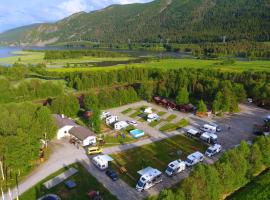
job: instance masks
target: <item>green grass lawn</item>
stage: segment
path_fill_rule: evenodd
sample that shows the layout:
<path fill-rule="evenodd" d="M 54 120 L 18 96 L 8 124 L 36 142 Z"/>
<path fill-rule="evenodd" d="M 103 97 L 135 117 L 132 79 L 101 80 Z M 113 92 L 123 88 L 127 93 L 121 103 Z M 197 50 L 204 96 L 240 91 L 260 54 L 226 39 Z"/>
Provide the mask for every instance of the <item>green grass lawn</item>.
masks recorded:
<path fill-rule="evenodd" d="M 126 114 L 132 111 L 132 108 L 129 108 L 121 112 L 122 114 Z"/>
<path fill-rule="evenodd" d="M 157 114 L 160 116 L 162 116 L 166 114 L 167 113 L 163 111 L 159 111 Z"/>
<path fill-rule="evenodd" d="M 154 127 L 161 123 L 163 120 L 163 119 L 158 120 L 160 121 L 153 121 L 148 124 L 149 126 Z"/>
<path fill-rule="evenodd" d="M 64 183 L 60 183 L 60 184 L 54 187 L 49 190 L 45 188 L 42 184 L 48 180 L 58 175 L 67 170 L 67 169 L 63 168 L 60 170 L 54 173 L 37 184 L 33 187 L 28 190 L 20 196 L 20 200 L 33 200 L 38 198 L 46 194 L 56 194 L 61 197 L 62 200 L 72 200 L 76 199 L 85 200 L 89 200 L 89 199 L 86 195 L 88 191 L 95 190 L 99 190 L 102 195 L 103 199 L 109 199 L 116 200 L 117 198 L 111 194 L 108 190 L 103 187 L 101 183 L 98 182 L 95 178 L 91 176 L 83 166 L 77 163 L 70 166 L 75 168 L 78 169 L 78 173 L 72 176 L 68 179 L 66 180 L 71 180 L 75 181 L 77 185 L 76 188 L 72 189 L 68 189 L 65 185 Z"/>
<path fill-rule="evenodd" d="M 163 132 L 166 132 L 173 131 L 186 126 L 190 123 L 189 122 L 187 119 L 181 119 L 179 122 L 175 123 L 168 123 L 162 126 L 162 128 L 161 126 L 159 130 Z"/>
<path fill-rule="evenodd" d="M 269 200 L 270 198 L 270 169 L 269 169 L 257 177 L 252 181 L 242 188 L 227 198 L 229 200 Z"/>
<path fill-rule="evenodd" d="M 135 112 L 130 115 L 129 116 L 129 117 L 134 118 L 135 118 L 141 114 L 142 113 L 141 109 L 137 109 Z"/>
<path fill-rule="evenodd" d="M 174 114 L 172 114 L 168 116 L 165 120 L 169 122 L 173 120 L 178 116 Z"/>
<path fill-rule="evenodd" d="M 179 135 L 171 138 L 156 142 L 136 148 L 132 149 L 122 152 L 111 155 L 115 159 L 112 163 L 112 168 L 119 172 L 118 167 L 121 166 L 125 167 L 127 170 L 127 174 L 120 174 L 119 176 L 132 187 L 136 187 L 135 186 L 139 178 L 137 171 L 149 166 L 156 168 L 164 172 L 168 163 L 176 159 L 179 159 L 179 157 L 184 160 L 186 156 L 193 152 L 198 150 L 202 152 L 206 150 L 207 146 L 199 141 L 183 136 Z M 180 156 L 176 153 L 180 150 L 182 152 Z"/>

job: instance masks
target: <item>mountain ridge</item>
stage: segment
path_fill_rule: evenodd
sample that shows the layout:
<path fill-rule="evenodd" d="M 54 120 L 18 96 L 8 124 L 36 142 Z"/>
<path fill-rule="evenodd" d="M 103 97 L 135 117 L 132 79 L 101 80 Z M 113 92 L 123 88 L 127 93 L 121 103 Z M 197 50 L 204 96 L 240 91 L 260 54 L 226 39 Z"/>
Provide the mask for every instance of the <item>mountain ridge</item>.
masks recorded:
<path fill-rule="evenodd" d="M 227 40 L 241 40 L 243 39 L 255 41 L 270 41 L 270 35 L 270 2 L 267 0 L 241 0 L 237 1 L 229 0 L 157 0 L 147 3 L 139 3 L 123 5 L 114 4 L 98 11 L 76 13 L 68 17 L 53 23 L 46 23 L 37 25 L 30 28 L 24 27 L 19 36 L 15 34 L 10 36 L 10 32 L 16 32 L 19 28 L 0 34 L 0 41 L 10 43 L 14 43 L 18 42 L 32 44 L 42 43 L 47 44 L 58 42 L 64 42 L 81 40 L 90 41 L 99 41 L 109 43 L 146 42 L 155 42 L 168 41 L 184 43 L 195 42 L 215 42 L 222 41 L 223 36 L 226 36 Z"/>

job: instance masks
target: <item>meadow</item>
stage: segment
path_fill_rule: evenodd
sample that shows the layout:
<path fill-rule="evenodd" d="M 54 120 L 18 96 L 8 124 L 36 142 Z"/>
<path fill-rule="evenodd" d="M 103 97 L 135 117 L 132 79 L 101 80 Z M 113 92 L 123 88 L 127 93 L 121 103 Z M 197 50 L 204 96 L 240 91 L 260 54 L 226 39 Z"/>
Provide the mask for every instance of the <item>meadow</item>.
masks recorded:
<path fill-rule="evenodd" d="M 139 67 L 144 68 L 170 69 L 187 68 L 198 68 L 211 69 L 225 71 L 232 71 L 236 72 L 249 71 L 270 71 L 270 61 L 263 61 L 259 60 L 255 61 L 236 61 L 235 63 L 229 64 L 224 63 L 222 60 L 212 60 L 190 59 L 161 59 L 159 60 L 153 60 L 148 62 L 133 64 L 129 64 L 112 66 L 106 67 L 89 67 L 67 68 L 48 68 L 47 70 L 51 72 L 74 72 L 97 71 L 109 71 L 128 68 L 135 68 Z"/>
<path fill-rule="evenodd" d="M 43 52 L 22 51 L 16 51 L 11 53 L 15 55 L 13 56 L 4 58 L 0 58 L 0 63 L 7 64 L 21 63 L 24 64 L 31 64 L 35 65 L 38 64 L 43 63 L 47 65 L 47 67 L 62 67 L 67 65 L 67 63 L 74 63 L 79 64 L 95 62 L 110 61 L 127 61 L 133 59 L 130 57 L 97 57 L 85 56 L 80 58 L 70 59 L 63 59 L 45 60 L 44 57 L 45 53 Z"/>

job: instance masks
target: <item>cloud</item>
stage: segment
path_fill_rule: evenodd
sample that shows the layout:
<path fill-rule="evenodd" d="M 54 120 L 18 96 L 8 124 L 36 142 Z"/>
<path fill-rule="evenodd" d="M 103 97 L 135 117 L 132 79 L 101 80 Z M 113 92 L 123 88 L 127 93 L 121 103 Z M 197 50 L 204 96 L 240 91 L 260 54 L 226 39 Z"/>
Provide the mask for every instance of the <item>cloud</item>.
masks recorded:
<path fill-rule="evenodd" d="M 77 13 L 77 12 L 84 11 L 88 10 L 88 8 L 87 4 L 85 0 L 70 0 L 63 2 L 58 6 L 60 8 L 58 9 L 62 9 L 64 10 L 66 14 L 70 14 Z"/>
<path fill-rule="evenodd" d="M 112 4 L 121 4 L 140 3 L 149 2 L 153 0 L 0 0 L 0 32 L 16 27 L 36 23 L 50 22 L 54 22 L 75 13 L 82 11 L 91 11 L 101 9 Z"/>

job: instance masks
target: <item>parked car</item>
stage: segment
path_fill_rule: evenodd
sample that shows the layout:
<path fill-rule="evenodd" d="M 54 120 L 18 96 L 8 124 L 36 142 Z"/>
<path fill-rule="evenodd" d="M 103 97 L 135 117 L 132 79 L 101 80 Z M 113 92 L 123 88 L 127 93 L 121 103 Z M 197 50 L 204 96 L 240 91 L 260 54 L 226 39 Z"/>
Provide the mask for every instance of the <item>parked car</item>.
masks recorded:
<path fill-rule="evenodd" d="M 127 121 L 129 125 L 135 126 L 136 127 L 138 125 L 136 121 Z"/>
<path fill-rule="evenodd" d="M 186 162 L 185 160 L 186 166 L 190 167 L 195 165 L 204 160 L 204 158 L 203 154 L 198 151 L 196 152 L 195 152 L 189 155 L 186 160 Z"/>
<path fill-rule="evenodd" d="M 106 174 L 106 175 L 112 179 L 114 181 L 118 180 L 118 176 L 113 170 L 109 169 L 105 172 Z"/>
<path fill-rule="evenodd" d="M 93 146 L 95 147 L 89 147 L 88 150 L 88 154 L 90 155 L 102 153 L 103 150 L 101 150 L 103 149 L 97 146 Z"/>
<path fill-rule="evenodd" d="M 219 144 L 215 144 L 215 145 L 208 147 L 208 148 L 205 153 L 206 156 L 211 157 L 220 152 L 222 148 L 223 147 Z"/>

